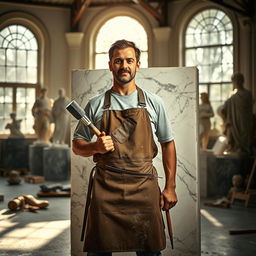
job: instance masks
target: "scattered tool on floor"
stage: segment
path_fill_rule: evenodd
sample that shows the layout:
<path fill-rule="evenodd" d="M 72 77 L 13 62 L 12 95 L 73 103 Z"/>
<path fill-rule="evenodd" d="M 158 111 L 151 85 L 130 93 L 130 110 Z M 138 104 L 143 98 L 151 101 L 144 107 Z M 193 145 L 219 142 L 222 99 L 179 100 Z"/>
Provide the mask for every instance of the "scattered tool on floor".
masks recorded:
<path fill-rule="evenodd" d="M 207 206 L 222 208 L 230 208 L 230 201 L 225 197 L 223 197 L 214 201 L 206 201 L 205 200 L 204 205 Z"/>
<path fill-rule="evenodd" d="M 71 193 L 71 185 L 69 184 L 65 185 L 57 184 L 52 184 L 48 185 L 46 184 L 42 184 L 44 185 L 40 185 L 41 191 L 37 193 L 37 196 L 42 197 L 69 197 Z"/>
<path fill-rule="evenodd" d="M 8 202 L 8 208 L 11 210 L 23 210 L 28 209 L 26 210 L 34 211 L 48 207 L 49 204 L 48 201 L 44 200 L 39 200 L 34 197 L 35 196 L 29 195 L 22 195 L 15 198 Z"/>
<path fill-rule="evenodd" d="M 41 176 L 28 175 L 24 176 L 24 181 L 28 183 L 39 184 L 39 183 L 43 183 L 45 182 L 45 178 L 42 176 Z"/>

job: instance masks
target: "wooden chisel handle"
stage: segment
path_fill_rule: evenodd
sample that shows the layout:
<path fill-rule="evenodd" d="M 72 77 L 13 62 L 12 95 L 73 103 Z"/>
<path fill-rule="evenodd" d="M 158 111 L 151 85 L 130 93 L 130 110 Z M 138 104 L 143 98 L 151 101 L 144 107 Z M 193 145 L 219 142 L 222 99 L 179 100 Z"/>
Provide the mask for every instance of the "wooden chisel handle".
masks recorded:
<path fill-rule="evenodd" d="M 171 220 L 170 213 L 168 209 L 166 212 L 166 214 L 167 224 L 169 236 L 170 236 L 170 240 L 172 248 L 173 249 L 174 249 L 173 240 L 173 234 Z"/>

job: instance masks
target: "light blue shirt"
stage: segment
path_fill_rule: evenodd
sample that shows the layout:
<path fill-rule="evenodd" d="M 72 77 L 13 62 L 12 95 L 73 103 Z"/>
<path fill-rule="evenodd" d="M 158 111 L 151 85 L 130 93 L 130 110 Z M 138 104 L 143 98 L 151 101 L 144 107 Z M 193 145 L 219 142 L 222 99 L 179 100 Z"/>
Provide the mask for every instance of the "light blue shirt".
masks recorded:
<path fill-rule="evenodd" d="M 145 95 L 146 108 L 151 122 L 152 130 L 158 139 L 159 143 L 168 142 L 174 139 L 170 123 L 167 116 L 162 99 L 158 96 L 154 94 L 143 89 L 144 97 Z M 138 92 L 137 90 L 132 93 L 127 95 L 121 95 L 111 90 L 111 103 L 110 110 L 124 110 L 132 108 L 138 108 L 142 107 L 138 105 Z M 88 103 L 85 108 L 85 113 L 87 116 L 99 130 L 104 110 L 103 108 L 105 92 L 90 99 Z M 89 142 L 92 138 L 94 134 L 89 127 L 87 127 L 80 122 L 79 122 L 74 133 L 73 139 L 83 139 Z"/>

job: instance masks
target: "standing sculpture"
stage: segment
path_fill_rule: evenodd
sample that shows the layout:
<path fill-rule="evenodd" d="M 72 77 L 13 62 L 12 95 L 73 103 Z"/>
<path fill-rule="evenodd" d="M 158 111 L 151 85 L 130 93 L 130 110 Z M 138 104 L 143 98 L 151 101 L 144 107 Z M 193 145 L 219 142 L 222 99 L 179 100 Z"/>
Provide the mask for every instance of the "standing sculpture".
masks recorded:
<path fill-rule="evenodd" d="M 7 124 L 5 127 L 5 129 L 10 129 L 10 133 L 9 138 L 24 138 L 24 136 L 22 132 L 20 130 L 20 125 L 22 121 L 22 119 L 17 120 L 16 117 L 16 113 L 11 113 L 10 116 L 12 120 L 12 122 Z"/>
<path fill-rule="evenodd" d="M 52 114 L 53 122 L 55 123 L 55 127 L 52 140 L 54 144 L 65 144 L 65 142 L 67 135 L 67 127 L 69 127 L 69 115 L 67 111 L 66 110 L 66 106 L 70 101 L 70 100 L 65 94 L 65 89 L 61 87 L 58 91 L 59 96 L 54 102 L 52 110 Z"/>
<path fill-rule="evenodd" d="M 199 106 L 199 121 L 200 127 L 199 125 L 200 135 L 200 139 L 201 147 L 202 151 L 206 151 L 208 143 L 210 128 L 211 130 L 211 123 L 210 118 L 214 116 L 214 113 L 207 93 L 203 92 L 205 93 L 201 93 L 201 103 Z"/>
<path fill-rule="evenodd" d="M 229 149 L 228 147 L 228 152 L 245 153 L 250 154 L 250 149 L 252 130 L 252 94 L 250 91 L 244 88 L 244 78 L 243 74 L 239 73 L 235 73 L 232 77 L 232 81 L 234 88 L 236 91 L 225 103 L 222 109 L 222 114 L 224 118 L 225 124 L 225 130 L 224 134 L 227 136 Z"/>
<path fill-rule="evenodd" d="M 40 96 L 36 100 L 32 108 L 32 114 L 34 117 L 34 125 L 33 127 L 37 136 L 38 136 L 38 140 L 37 143 L 50 144 L 50 139 L 52 135 L 51 122 L 51 118 L 52 100 L 46 96 L 47 89 L 46 88 L 42 88 L 40 92 Z"/>

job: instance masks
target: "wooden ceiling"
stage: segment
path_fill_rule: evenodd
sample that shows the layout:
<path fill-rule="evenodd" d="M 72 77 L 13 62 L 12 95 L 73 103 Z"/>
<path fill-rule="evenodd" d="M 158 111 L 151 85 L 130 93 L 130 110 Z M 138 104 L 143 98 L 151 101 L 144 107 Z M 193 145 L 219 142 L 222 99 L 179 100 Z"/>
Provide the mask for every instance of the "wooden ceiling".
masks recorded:
<path fill-rule="evenodd" d="M 71 9 L 71 31 L 77 31 L 79 22 L 81 18 L 89 7 L 104 6 L 116 5 L 125 4 L 135 4 L 139 5 L 143 8 L 149 13 L 158 21 L 160 26 L 168 26 L 168 3 L 175 2 L 181 2 L 186 0 L 10 0 L 6 1 L 4 0 L 0 0 L 2 2 L 10 2 L 20 4 L 40 5 L 52 7 L 62 7 Z M 235 12 L 239 14 L 250 18 L 255 17 L 256 7 L 256 1 L 254 0 L 204 0 L 221 6 Z"/>

